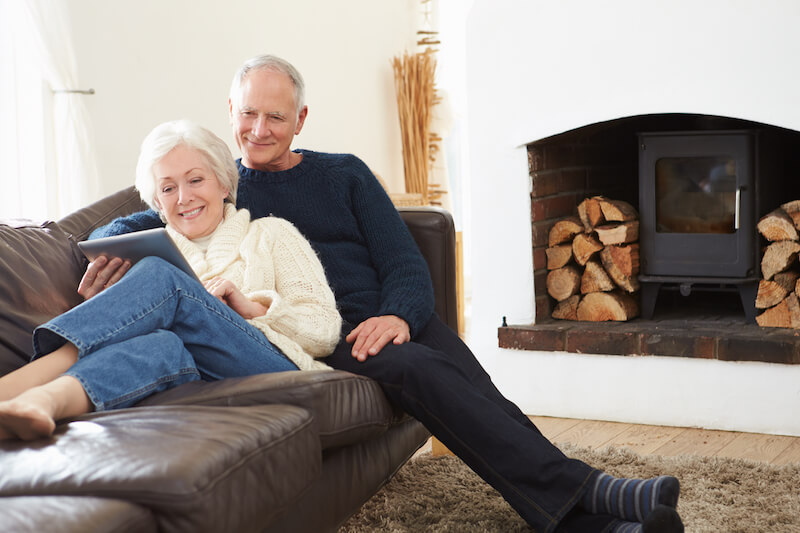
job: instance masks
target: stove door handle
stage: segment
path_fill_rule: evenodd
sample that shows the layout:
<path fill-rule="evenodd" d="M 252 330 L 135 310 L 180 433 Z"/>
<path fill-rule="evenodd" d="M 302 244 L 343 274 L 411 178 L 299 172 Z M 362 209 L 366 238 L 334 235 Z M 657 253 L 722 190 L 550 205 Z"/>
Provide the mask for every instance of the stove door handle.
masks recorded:
<path fill-rule="evenodd" d="M 740 218 L 741 198 L 741 194 L 745 187 L 740 185 L 736 190 L 735 203 L 735 208 L 734 229 L 739 231 L 740 227 Z"/>

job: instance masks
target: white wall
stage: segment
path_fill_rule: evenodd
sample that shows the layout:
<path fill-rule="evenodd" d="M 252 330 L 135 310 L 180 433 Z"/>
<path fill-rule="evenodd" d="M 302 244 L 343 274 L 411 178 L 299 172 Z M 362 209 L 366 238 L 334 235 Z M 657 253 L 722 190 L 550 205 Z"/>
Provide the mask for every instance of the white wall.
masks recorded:
<path fill-rule="evenodd" d="M 793 104 L 800 87 L 795 61 L 800 49 L 797 27 L 800 5 L 792 0 L 674 0 L 668 3 L 621 0 L 599 3 L 589 0 L 475 0 L 466 28 L 466 109 L 454 110 L 469 126 L 469 177 L 464 196 L 474 200 L 463 225 L 472 293 L 470 344 L 502 390 L 529 413 L 793 434 L 800 435 L 800 367 L 643 357 L 628 358 L 499 350 L 496 331 L 504 315 L 512 323 L 531 323 L 534 315 L 526 143 L 593 122 L 647 112 L 697 112 L 734 116 L 800 129 L 800 107 Z M 157 122 L 188 117 L 211 128 L 234 148 L 228 124 L 226 102 L 231 77 L 242 61 L 258 53 L 275 53 L 293 62 L 305 75 L 308 86 L 309 120 L 294 146 L 358 154 L 396 190 L 402 190 L 402 162 L 390 58 L 413 46 L 419 13 L 419 0 L 325 2 L 321 0 L 230 0 L 224 3 L 200 0 L 69 0 L 67 4 L 73 28 L 80 81 L 98 92 L 86 98 L 98 147 L 98 165 L 106 194 L 131 184 L 140 141 Z M 681 69 L 658 70 L 641 67 L 643 60 L 682 58 Z M 586 82 L 597 72 L 622 81 L 619 85 Z M 631 401 L 631 395 L 651 395 L 660 401 Z M 616 386 L 623 380 L 632 384 L 627 390 Z"/>
<path fill-rule="evenodd" d="M 396 191 L 403 191 L 402 158 L 391 63 L 391 58 L 407 49 L 413 51 L 420 7 L 417 0 L 327 2 L 320 0 L 294 0 L 290 2 L 271 0 L 70 0 L 67 4 L 73 29 L 79 75 L 83 88 L 94 88 L 98 93 L 86 97 L 97 147 L 98 165 L 105 195 L 131 184 L 140 141 L 158 122 L 185 117 L 205 125 L 227 141 L 238 158 L 227 117 L 227 95 L 234 72 L 244 60 L 261 53 L 274 53 L 292 62 L 306 78 L 309 119 L 293 146 L 327 151 L 356 153 Z"/>
<path fill-rule="evenodd" d="M 800 89 L 800 72 L 793 66 L 800 54 L 800 4 L 792 0 L 675 0 L 668 2 L 569 0 L 475 0 L 467 25 L 467 87 L 472 213 L 465 235 L 470 241 L 468 260 L 472 271 L 472 325 L 468 341 L 501 389 L 527 413 L 800 435 L 800 365 L 772 365 L 655 357 L 611 357 L 558 353 L 521 352 L 498 349 L 497 328 L 505 315 L 510 323 L 532 323 L 534 318 L 528 169 L 524 144 L 591 123 L 645 113 L 679 112 L 716 114 L 758 121 L 800 130 L 800 106 L 795 105 Z"/>

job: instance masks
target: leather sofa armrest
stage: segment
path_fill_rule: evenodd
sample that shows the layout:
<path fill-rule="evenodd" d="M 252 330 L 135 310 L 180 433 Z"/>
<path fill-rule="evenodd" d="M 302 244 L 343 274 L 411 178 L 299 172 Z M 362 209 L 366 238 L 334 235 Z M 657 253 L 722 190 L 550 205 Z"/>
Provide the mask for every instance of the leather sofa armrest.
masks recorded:
<path fill-rule="evenodd" d="M 294 371 L 260 374 L 211 382 L 196 381 L 147 397 L 136 406 L 172 405 L 237 406 L 276 404 L 286 404 L 304 408 L 314 414 L 314 421 L 323 449 L 349 444 L 381 435 L 399 416 L 389 403 L 377 382 L 365 377 L 338 370 L 300 371 Z"/>
<path fill-rule="evenodd" d="M 0 315 L 0 376 L 17 368 L 30 360 L 33 350 L 31 336 L 35 327 L 60 314 L 83 301 L 76 289 L 86 267 L 86 260 L 74 242 L 52 221 L 40 225 L 29 221 L 0 221 Z"/>
<path fill-rule="evenodd" d="M 455 227 L 452 215 L 446 210 L 431 206 L 420 206 L 408 207 L 402 206 L 397 209 L 410 231 L 428 265 L 433 283 L 435 302 L 435 310 L 440 319 L 458 333 L 456 262 L 456 246 Z"/>

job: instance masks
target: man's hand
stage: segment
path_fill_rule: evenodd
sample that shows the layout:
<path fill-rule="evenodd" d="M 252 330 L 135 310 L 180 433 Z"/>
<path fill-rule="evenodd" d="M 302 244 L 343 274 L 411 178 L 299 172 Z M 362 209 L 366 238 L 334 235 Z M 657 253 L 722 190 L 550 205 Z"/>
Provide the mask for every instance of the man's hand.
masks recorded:
<path fill-rule="evenodd" d="M 346 342 L 353 343 L 352 356 L 363 363 L 368 357 L 377 355 L 390 341 L 397 345 L 410 341 L 410 331 L 408 323 L 400 317 L 393 315 L 386 315 L 377 317 L 372 317 L 363 322 L 350 332 L 346 338 Z"/>
<path fill-rule="evenodd" d="M 204 285 L 207 291 L 214 296 L 227 305 L 245 319 L 250 319 L 265 315 L 269 309 L 258 302 L 251 301 L 230 281 L 217 276 L 205 282 Z"/>
<path fill-rule="evenodd" d="M 114 257 L 109 259 L 105 256 L 99 256 L 94 261 L 90 262 L 85 273 L 80 282 L 77 292 L 87 300 L 103 291 L 107 287 L 119 281 L 131 267 L 130 261 Z"/>

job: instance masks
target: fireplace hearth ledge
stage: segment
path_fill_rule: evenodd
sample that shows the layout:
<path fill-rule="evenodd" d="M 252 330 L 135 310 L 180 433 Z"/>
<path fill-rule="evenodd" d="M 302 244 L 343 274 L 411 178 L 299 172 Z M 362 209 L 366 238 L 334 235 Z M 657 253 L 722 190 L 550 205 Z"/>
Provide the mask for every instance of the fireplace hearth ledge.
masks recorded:
<path fill-rule="evenodd" d="M 753 324 L 742 324 L 734 321 L 724 324 L 706 324 L 701 321 L 659 321 L 636 319 L 626 322 L 588 322 L 547 320 L 528 325 L 509 325 L 498 328 L 499 347 L 507 349 L 621 356 L 660 356 L 711 359 L 723 361 L 746 361 L 800 365 L 800 331 L 781 328 L 762 328 Z"/>

